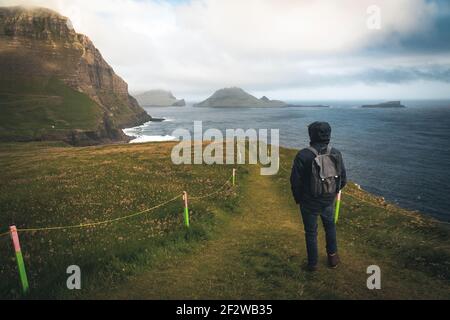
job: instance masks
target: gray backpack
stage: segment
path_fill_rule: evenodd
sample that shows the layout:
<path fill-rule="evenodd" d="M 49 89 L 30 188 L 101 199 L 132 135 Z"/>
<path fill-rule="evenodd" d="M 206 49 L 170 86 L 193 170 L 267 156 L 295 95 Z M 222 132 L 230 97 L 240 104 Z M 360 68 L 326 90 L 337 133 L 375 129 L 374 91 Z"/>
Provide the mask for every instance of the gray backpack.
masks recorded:
<path fill-rule="evenodd" d="M 311 188 L 311 193 L 314 197 L 318 197 L 335 194 L 339 191 L 340 185 L 340 179 L 341 171 L 338 156 L 331 154 L 331 148 L 329 145 L 325 154 L 319 154 L 315 148 L 311 147 L 307 148 L 314 153 L 315 157 L 312 164 L 311 181 L 310 190 Z"/>

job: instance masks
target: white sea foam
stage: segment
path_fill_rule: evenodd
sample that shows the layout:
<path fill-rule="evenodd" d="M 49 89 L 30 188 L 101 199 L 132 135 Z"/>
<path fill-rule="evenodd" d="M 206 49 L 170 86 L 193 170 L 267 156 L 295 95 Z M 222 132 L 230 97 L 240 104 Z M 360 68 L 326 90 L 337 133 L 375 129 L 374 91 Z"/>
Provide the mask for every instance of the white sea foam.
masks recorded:
<path fill-rule="evenodd" d="M 143 136 L 138 136 L 137 138 L 130 141 L 130 143 L 139 143 L 154 142 L 173 141 L 177 141 L 177 138 L 173 136 L 168 135 L 162 136 L 158 135 L 154 136 L 142 135 Z"/>
<path fill-rule="evenodd" d="M 143 129 L 148 126 L 151 121 L 149 122 L 147 122 L 139 126 L 137 126 L 135 127 L 122 129 L 125 135 L 132 137 L 134 137 L 139 136 Z"/>

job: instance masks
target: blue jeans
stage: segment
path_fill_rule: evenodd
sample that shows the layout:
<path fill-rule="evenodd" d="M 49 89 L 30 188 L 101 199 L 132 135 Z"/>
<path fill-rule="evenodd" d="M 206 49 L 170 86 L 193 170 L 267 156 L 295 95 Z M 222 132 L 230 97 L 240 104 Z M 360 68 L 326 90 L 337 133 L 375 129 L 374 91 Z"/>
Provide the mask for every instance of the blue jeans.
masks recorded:
<path fill-rule="evenodd" d="M 316 265 L 318 262 L 318 247 L 317 243 L 318 217 L 320 215 L 326 235 L 326 249 L 328 254 L 333 254 L 337 253 L 336 226 L 334 220 L 334 205 L 331 205 L 318 210 L 312 210 L 300 205 L 300 208 L 304 226 L 306 243 L 308 258 L 308 265 Z"/>

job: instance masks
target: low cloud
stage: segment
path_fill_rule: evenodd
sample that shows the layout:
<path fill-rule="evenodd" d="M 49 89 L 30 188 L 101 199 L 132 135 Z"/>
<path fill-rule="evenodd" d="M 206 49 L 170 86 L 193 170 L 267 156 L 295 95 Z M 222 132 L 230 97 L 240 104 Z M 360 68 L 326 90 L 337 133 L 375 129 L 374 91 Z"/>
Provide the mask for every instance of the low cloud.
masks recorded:
<path fill-rule="evenodd" d="M 76 30 L 89 36 L 101 51 L 106 59 L 130 85 L 131 90 L 138 91 L 156 88 L 171 89 L 178 96 L 192 98 L 204 96 L 219 88 L 229 86 L 241 86 L 251 91 L 274 91 L 296 88 L 334 86 L 336 82 L 352 84 L 363 82 L 367 84 L 400 83 L 420 80 L 448 82 L 450 65 L 447 56 L 433 57 L 435 66 L 426 65 L 432 53 L 425 54 L 419 50 L 406 52 L 401 50 L 404 40 L 423 36 L 433 31 L 435 18 L 441 14 L 437 2 L 422 0 L 344 0 L 336 1 L 314 0 L 250 0 L 246 1 L 230 0 L 157 1 L 143 0 L 27 0 L 0 0 L 0 5 L 32 5 L 49 7 L 67 16 L 71 19 Z M 371 30 L 367 28 L 367 8 L 375 3 L 381 10 L 381 30 Z M 415 47 L 420 48 L 420 43 L 414 43 Z"/>

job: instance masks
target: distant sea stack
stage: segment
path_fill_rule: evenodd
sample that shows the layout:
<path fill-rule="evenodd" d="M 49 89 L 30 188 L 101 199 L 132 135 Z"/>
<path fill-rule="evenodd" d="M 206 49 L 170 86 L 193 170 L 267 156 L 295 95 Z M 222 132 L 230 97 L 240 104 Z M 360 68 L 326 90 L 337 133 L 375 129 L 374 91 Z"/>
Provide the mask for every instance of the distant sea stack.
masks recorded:
<path fill-rule="evenodd" d="M 401 101 L 388 101 L 390 102 L 386 102 L 377 104 L 369 105 L 364 105 L 360 107 L 362 108 L 379 108 L 383 109 L 390 108 L 406 108 L 405 106 L 401 104 Z"/>
<path fill-rule="evenodd" d="M 172 106 L 181 107 L 186 105 L 185 99 L 177 99 L 170 91 L 160 90 L 151 90 L 145 92 L 141 94 L 135 95 L 135 97 L 139 103 L 143 106 L 154 107 L 167 107 Z"/>
<path fill-rule="evenodd" d="M 204 101 L 194 105 L 196 107 L 210 107 L 233 108 L 242 108 L 271 107 L 283 107 L 288 105 L 281 101 L 271 100 L 266 97 L 259 99 L 251 95 L 240 88 L 233 87 L 231 88 L 227 88 L 221 89 L 217 91 L 210 97 Z"/>
<path fill-rule="evenodd" d="M 277 100 L 272 100 L 265 96 L 259 99 L 237 87 L 231 87 L 218 90 L 210 97 L 204 101 L 194 105 L 194 107 L 225 108 L 264 108 L 301 107 L 313 107 L 317 108 L 320 107 L 327 108 L 330 106 L 320 105 L 311 105 L 313 106 L 289 104 L 283 101 Z"/>
<path fill-rule="evenodd" d="M 288 104 L 282 101 L 278 100 L 271 100 L 265 96 L 264 96 L 259 100 L 263 102 L 268 106 L 271 107 L 283 107 L 288 106 Z"/>
<path fill-rule="evenodd" d="M 152 119 L 129 94 L 127 83 L 114 72 L 88 37 L 75 32 L 69 19 L 51 10 L 42 8 L 0 7 L 0 140 L 28 141 L 33 140 L 62 140 L 75 145 L 95 144 L 104 142 L 128 140 L 120 128 L 139 125 Z"/>

